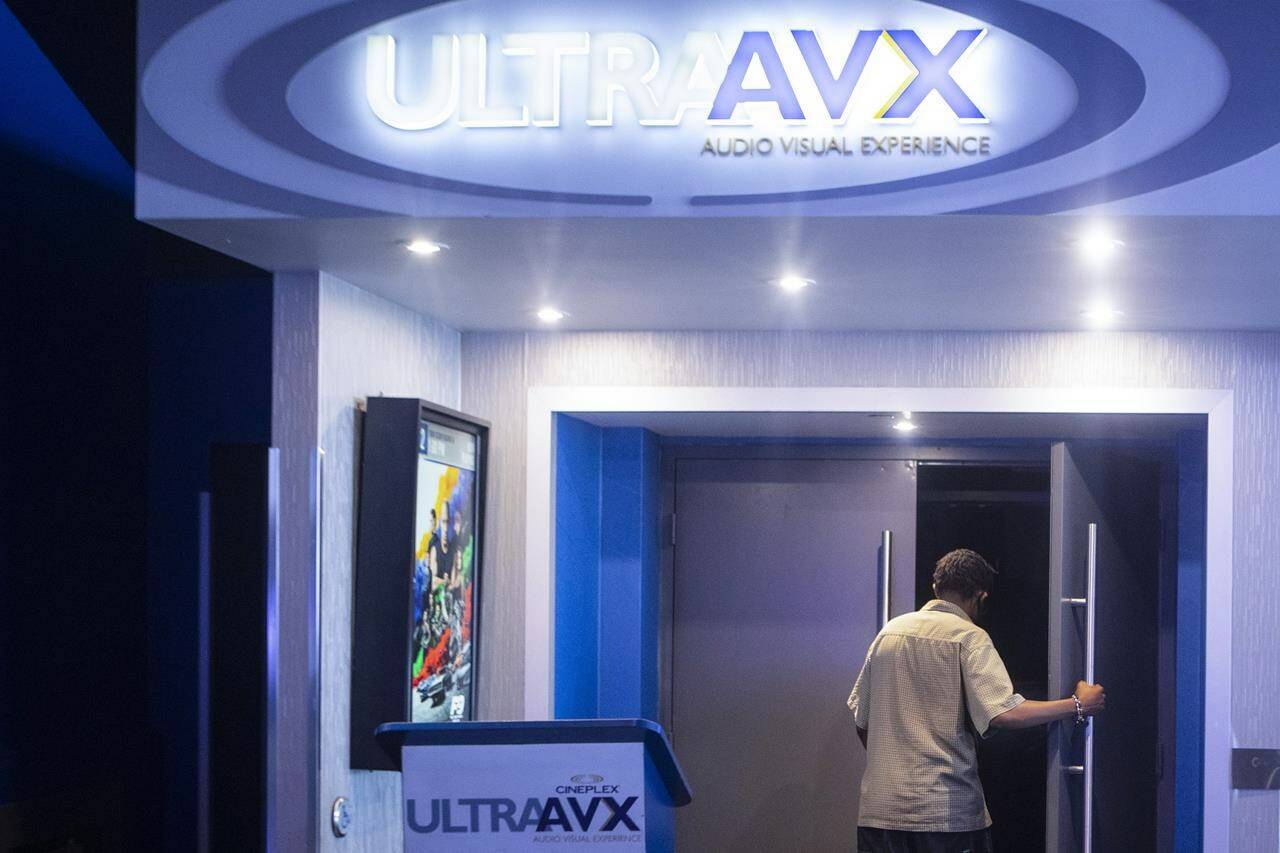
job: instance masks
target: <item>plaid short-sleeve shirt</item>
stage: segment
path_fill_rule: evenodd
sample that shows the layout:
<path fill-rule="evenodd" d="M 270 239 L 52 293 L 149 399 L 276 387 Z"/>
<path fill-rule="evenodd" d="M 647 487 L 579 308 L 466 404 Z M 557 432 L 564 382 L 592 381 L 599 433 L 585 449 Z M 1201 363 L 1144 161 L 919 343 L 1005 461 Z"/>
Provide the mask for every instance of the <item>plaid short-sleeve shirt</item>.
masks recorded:
<path fill-rule="evenodd" d="M 1021 704 L 1025 699 L 1014 692 L 1008 673 L 988 634 L 973 623 L 959 606 L 933 599 L 920 610 L 892 619 L 874 639 L 848 701 L 858 727 L 867 731 L 868 760 L 861 786 L 858 825 L 916 832 L 967 832 L 991 826 L 978 773 L 975 736 L 987 736 L 991 719 Z"/>

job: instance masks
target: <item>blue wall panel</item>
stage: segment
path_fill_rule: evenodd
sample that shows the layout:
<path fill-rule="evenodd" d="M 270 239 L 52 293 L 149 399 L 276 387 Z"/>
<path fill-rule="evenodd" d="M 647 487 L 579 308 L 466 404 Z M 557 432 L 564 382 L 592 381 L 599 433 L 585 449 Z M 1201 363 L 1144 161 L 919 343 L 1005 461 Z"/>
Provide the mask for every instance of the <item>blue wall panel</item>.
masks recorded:
<path fill-rule="evenodd" d="M 597 686 L 599 599 L 601 454 L 602 429 L 575 418 L 559 414 L 556 419 L 555 638 L 555 716 L 560 719 L 598 716 Z"/>
<path fill-rule="evenodd" d="M 657 716 L 658 706 L 658 660 L 660 556 L 659 548 L 660 480 L 658 439 L 654 434 L 639 428 L 601 429 L 564 414 L 557 417 L 556 494 L 556 610 L 555 705 L 557 718 Z"/>
<path fill-rule="evenodd" d="M 1177 608 L 1175 760 L 1175 842 L 1177 851 L 1202 851 L 1203 748 L 1204 620 L 1206 521 L 1206 455 L 1205 434 L 1187 431 L 1178 438 L 1178 551 Z"/>
<path fill-rule="evenodd" d="M 659 563 L 658 543 L 659 489 L 658 448 L 656 436 L 641 428 L 604 429 L 602 452 L 600 591 L 599 714 L 608 717 L 640 716 L 657 719 L 657 687 Z"/>
<path fill-rule="evenodd" d="M 637 475 L 638 451 L 642 430 L 634 428 L 605 429 L 602 444 L 602 469 L 600 525 L 601 549 L 599 566 L 600 598 L 600 656 L 598 664 L 599 694 L 599 713 L 603 716 L 633 716 L 638 713 L 640 701 L 641 623 L 640 617 L 643 582 L 641 567 L 641 526 L 638 521 L 642 511 L 643 484 Z"/>
<path fill-rule="evenodd" d="M 640 477 L 643 484 L 641 518 L 643 529 L 641 544 L 642 595 L 641 600 L 641 695 L 640 716 L 655 721 L 659 719 L 659 687 L 661 572 L 661 539 L 662 535 L 660 445 L 657 434 L 643 430 L 640 451 Z"/>

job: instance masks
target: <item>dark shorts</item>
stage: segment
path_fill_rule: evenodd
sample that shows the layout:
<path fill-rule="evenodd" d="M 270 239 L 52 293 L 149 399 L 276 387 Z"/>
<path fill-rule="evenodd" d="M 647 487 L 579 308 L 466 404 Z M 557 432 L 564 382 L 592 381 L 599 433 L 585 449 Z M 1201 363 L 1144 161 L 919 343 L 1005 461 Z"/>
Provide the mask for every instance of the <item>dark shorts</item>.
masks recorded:
<path fill-rule="evenodd" d="M 857 832 L 857 853 L 992 853 L 993 847 L 989 829 L 967 832 L 913 832 L 864 827 L 859 826 Z"/>

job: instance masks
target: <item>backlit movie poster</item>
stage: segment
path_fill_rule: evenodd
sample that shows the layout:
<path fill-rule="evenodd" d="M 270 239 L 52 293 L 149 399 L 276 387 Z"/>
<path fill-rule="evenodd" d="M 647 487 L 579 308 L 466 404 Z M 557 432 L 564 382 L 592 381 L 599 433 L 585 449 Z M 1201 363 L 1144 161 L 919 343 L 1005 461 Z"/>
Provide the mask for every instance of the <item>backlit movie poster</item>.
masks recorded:
<path fill-rule="evenodd" d="M 420 429 L 415 537 L 415 560 L 412 584 L 410 662 L 410 720 L 414 722 L 443 722 L 470 719 L 476 559 L 475 532 L 476 508 L 476 437 L 470 434 L 423 422 Z"/>

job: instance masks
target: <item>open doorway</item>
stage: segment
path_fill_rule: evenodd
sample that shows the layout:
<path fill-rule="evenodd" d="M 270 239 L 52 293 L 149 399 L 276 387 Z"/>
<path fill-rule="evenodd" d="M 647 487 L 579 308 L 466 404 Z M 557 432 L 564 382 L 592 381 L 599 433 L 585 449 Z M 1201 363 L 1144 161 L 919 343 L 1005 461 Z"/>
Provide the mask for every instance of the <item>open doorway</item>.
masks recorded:
<path fill-rule="evenodd" d="M 1198 530 L 1198 536 L 1179 540 L 1179 571 L 1186 590 L 1180 589 L 1178 620 L 1200 628 L 1178 633 L 1179 680 L 1177 761 L 1178 795 L 1178 844 L 1208 850 L 1227 830 L 1229 819 L 1230 732 L 1228 725 L 1231 688 L 1231 567 L 1233 423 L 1232 393 L 1225 390 L 1133 388 L 755 388 L 541 386 L 530 389 L 528 411 L 525 663 L 525 716 L 533 719 L 555 714 L 558 680 L 557 629 L 561 614 L 554 604 L 561 571 L 559 553 L 565 531 L 557 526 L 557 482 L 565 461 L 558 453 L 557 421 L 563 414 L 607 429 L 636 426 L 670 442 L 711 443 L 755 435 L 767 442 L 794 436 L 811 446 L 821 442 L 860 444 L 857 423 L 884 409 L 941 413 L 953 424 L 997 415 L 1018 435 L 1048 443 L 1054 436 L 1077 440 L 1127 437 L 1120 425 L 1180 418 L 1188 436 L 1179 446 L 1178 530 Z M 658 718 L 670 729 L 670 619 L 664 615 L 662 650 L 658 655 L 663 708 Z M 1064 435 L 1052 424 L 1047 432 L 1035 432 L 1053 420 L 1085 424 L 1077 434 Z M 930 434 L 922 429 L 915 447 L 935 447 Z M 663 580 L 664 614 L 670 614 L 670 584 Z M 803 721 L 787 719 L 787 730 L 797 730 Z M 899 600 L 914 603 L 910 589 Z"/>
<path fill-rule="evenodd" d="M 1003 656 L 1017 692 L 1031 699 L 1059 698 L 1081 666 L 1082 600 L 1088 580 L 1069 565 L 1055 566 L 1055 552 L 1072 543 L 1054 541 L 1059 537 L 1082 537 L 1087 551 L 1089 525 L 1097 522 L 1103 537 L 1094 547 L 1110 548 L 1098 567 L 1097 657 L 1112 697 L 1112 707 L 1095 727 L 1098 753 L 1094 789 L 1114 789 L 1125 805 L 1122 811 L 1106 807 L 1105 790 L 1095 790 L 1090 819 L 1115 848 L 1134 850 L 1166 849 L 1173 832 L 1175 717 L 1170 711 L 1176 694 L 1178 554 L 1176 438 L 1135 441 L 1117 439 L 1054 447 L 1048 464 L 1025 466 L 925 464 L 919 470 L 916 580 L 918 607 L 931 597 L 930 582 L 934 561 L 953 547 L 970 547 L 987 557 L 1000 573 L 983 624 Z M 997 851 L 1036 850 L 1040 845 L 1074 850 L 1084 835 L 1083 791 L 1073 789 L 1070 768 L 1083 766 L 1079 733 L 1038 728 L 1007 732 L 979 743 L 981 777 L 994 823 L 993 834 Z M 1072 530 L 1070 501 L 1075 496 L 1089 502 Z M 1090 555 L 1083 552 L 1066 561 L 1088 564 Z M 1056 826 L 1046 824 L 1046 811 L 1060 817 Z"/>
<path fill-rule="evenodd" d="M 1030 699 L 1049 699 L 1048 668 L 1050 542 L 1050 468 L 1047 460 L 1043 463 L 1004 464 L 943 462 L 922 464 L 918 468 L 915 594 L 916 608 L 933 598 L 931 584 L 935 562 L 944 554 L 956 547 L 968 547 L 983 555 L 999 573 L 982 623 L 1001 654 L 1017 692 Z M 978 741 L 980 775 L 993 821 L 993 838 L 998 853 L 1018 853 L 1040 849 L 1045 840 L 1047 729 L 1041 727 L 1003 732 L 997 737 Z"/>
<path fill-rule="evenodd" d="M 1119 420 L 1053 427 L 1080 433 L 1069 445 L 1037 433 L 1050 425 L 988 418 L 984 429 L 1006 433 L 990 440 L 964 436 L 927 446 L 854 441 L 837 444 L 748 439 L 735 444 L 675 438 L 667 444 L 670 511 L 679 517 L 680 536 L 672 550 L 667 719 L 678 752 L 699 795 L 677 820 L 682 848 L 705 849 L 750 842 L 752 849 L 850 849 L 861 755 L 835 696 L 846 692 L 874 632 L 882 595 L 877 544 L 890 531 L 897 571 L 888 584 L 894 615 L 927 601 L 932 561 L 952 547 L 971 547 L 987 555 L 1001 573 L 986 624 L 1020 692 L 1031 698 L 1060 698 L 1063 679 L 1082 677 L 1083 628 L 1075 607 L 1061 601 L 1084 596 L 1067 564 L 1084 561 L 1077 543 L 1089 523 L 1103 526 L 1115 552 L 1103 561 L 1110 568 L 1131 556 L 1122 581 L 1103 571 L 1107 600 L 1099 622 L 1114 653 L 1098 674 L 1115 673 L 1141 701 L 1120 701 L 1115 718 L 1094 784 L 1101 790 L 1143 790 L 1127 809 L 1084 814 L 1081 741 L 1076 732 L 1035 731 L 1002 735 L 983 744 L 981 763 L 999 850 L 1082 850 L 1084 837 L 1124 839 L 1119 849 L 1152 850 L 1173 832 L 1173 716 L 1161 717 L 1155 709 L 1172 706 L 1176 653 L 1176 492 L 1177 435 L 1196 425 L 1175 418 L 1134 438 Z M 1091 479 L 1096 522 L 1064 518 L 1082 479 Z M 1076 449 L 1074 474 L 1063 469 L 1062 447 Z M 1029 439 L 1010 435 L 1013 428 L 1034 432 Z M 747 702 L 733 700 L 755 684 Z M 1063 651 L 1078 640 L 1081 652 Z"/>

